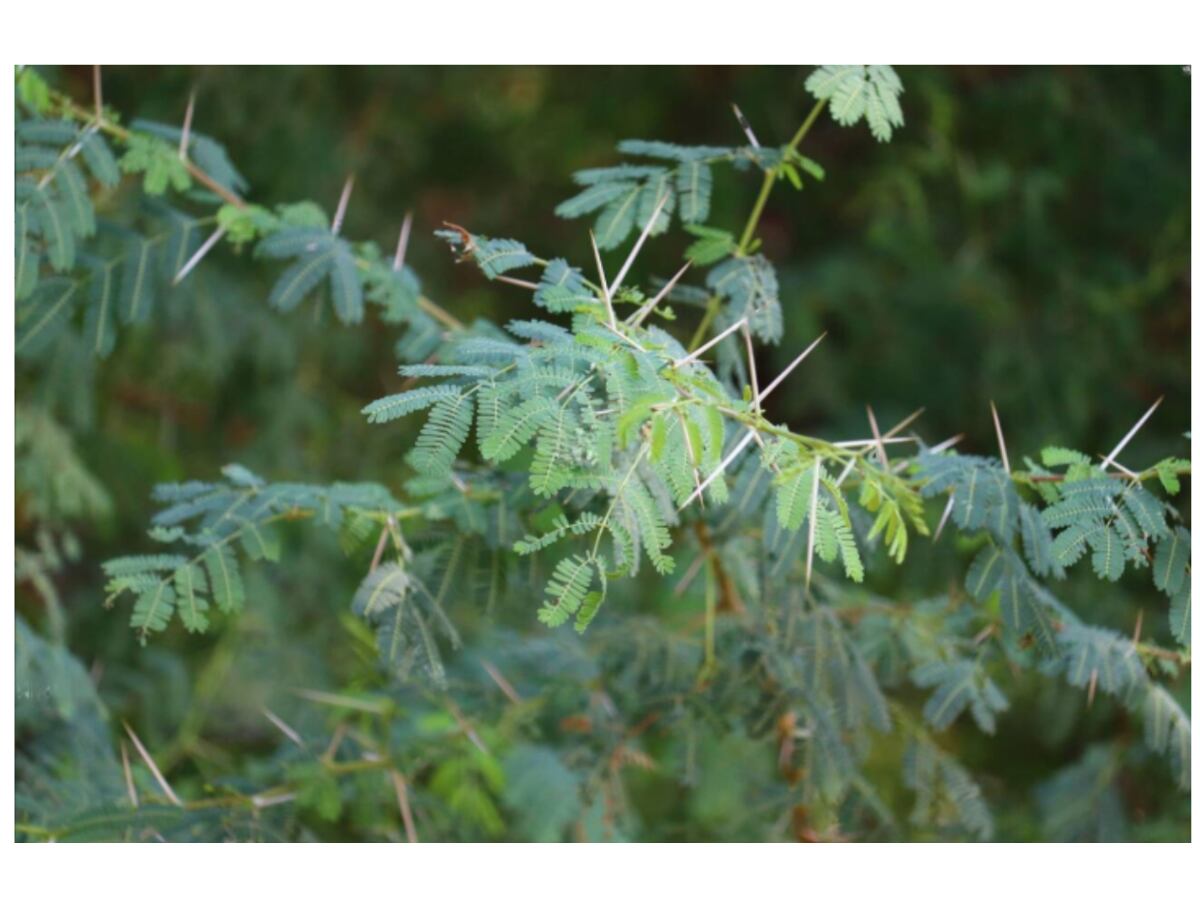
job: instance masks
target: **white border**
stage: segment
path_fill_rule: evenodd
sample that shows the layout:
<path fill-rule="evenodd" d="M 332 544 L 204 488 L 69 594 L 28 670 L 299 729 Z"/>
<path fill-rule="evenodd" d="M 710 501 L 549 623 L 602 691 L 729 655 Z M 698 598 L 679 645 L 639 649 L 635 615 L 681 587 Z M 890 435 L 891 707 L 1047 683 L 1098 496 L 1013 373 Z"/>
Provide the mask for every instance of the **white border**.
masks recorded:
<path fill-rule="evenodd" d="M 470 63 L 613 64 L 787 64 L 868 57 L 903 63 L 1191 64 L 1196 56 L 1197 23 L 1181 2 L 1098 3 L 1008 2 L 991 4 L 867 2 L 713 4 L 611 0 L 595 3 L 442 0 L 429 4 L 340 2 L 323 6 L 219 0 L 193 4 L 94 1 L 12 5 L 0 17 L 0 44 L 9 67 L 19 61 L 105 60 L 125 63 L 462 64 Z M 1 868 L 13 896 L 137 897 L 160 892 L 173 898 L 210 897 L 216 891 L 253 898 L 372 893 L 421 896 L 434 891 L 456 898 L 551 895 L 561 898 L 691 896 L 771 898 L 777 896 L 899 897 L 1134 896 L 1146 893 L 1185 893 L 1197 881 L 1192 847 L 1009 845 L 920 846 L 670 845 L 533 847 L 516 845 L 325 846 L 228 846 L 214 852 L 193 846 L 141 847 L 84 845 L 8 847 Z M 3 417 L 4 503 L 13 510 L 12 412 Z M 1 332 L 5 399 L 12 398 L 12 293 L 5 287 L 10 317 Z M 12 773 L 12 693 L 5 689 L 0 746 L 8 773 Z M 12 516 L 5 514 L 0 547 L 7 569 L 3 589 L 12 594 Z M 0 639 L 4 679 L 13 673 L 13 643 Z M 12 133 L 5 128 L 0 167 L 12 172 Z M 0 285 L 12 285 L 11 254 L 0 254 Z M 12 810 L 12 780 L 0 780 L 0 804 Z M 0 237 L 12 247 L 12 221 L 0 216 Z M 12 121 L 11 91 L 0 91 L 6 121 Z M 1195 145 L 1197 100 L 1193 93 L 1192 130 Z M 2 612 L 11 630 L 11 605 Z"/>

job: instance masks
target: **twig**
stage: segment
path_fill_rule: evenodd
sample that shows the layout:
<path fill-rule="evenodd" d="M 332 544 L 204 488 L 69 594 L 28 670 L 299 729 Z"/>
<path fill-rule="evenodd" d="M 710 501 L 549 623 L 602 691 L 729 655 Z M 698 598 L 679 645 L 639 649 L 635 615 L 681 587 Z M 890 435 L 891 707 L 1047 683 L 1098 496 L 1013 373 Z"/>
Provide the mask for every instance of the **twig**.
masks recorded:
<path fill-rule="evenodd" d="M 101 65 L 93 65 L 93 88 L 95 108 L 95 118 L 98 123 L 103 121 L 103 103 L 102 86 Z"/>
<path fill-rule="evenodd" d="M 419 839 L 415 828 L 408 797 L 407 783 L 403 776 L 396 770 L 392 768 L 389 772 L 395 791 L 408 843 L 419 843 Z"/>

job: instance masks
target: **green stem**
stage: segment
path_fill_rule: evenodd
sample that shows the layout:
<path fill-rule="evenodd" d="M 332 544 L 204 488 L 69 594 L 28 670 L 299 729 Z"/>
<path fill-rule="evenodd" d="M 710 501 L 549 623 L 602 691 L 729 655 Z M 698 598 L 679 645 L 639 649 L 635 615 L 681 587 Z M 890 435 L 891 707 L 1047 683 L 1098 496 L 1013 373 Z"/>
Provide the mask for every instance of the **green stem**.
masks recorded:
<path fill-rule="evenodd" d="M 687 349 L 690 354 L 698 349 L 705 337 L 720 309 L 720 296 L 714 295 L 709 298 L 704 315 L 690 341 Z"/>
<path fill-rule="evenodd" d="M 760 219 L 778 176 L 777 170 L 773 168 L 765 171 L 762 185 L 743 231 L 736 250 L 736 255 L 741 256 L 746 254 L 754 239 Z M 785 148 L 784 156 L 785 160 L 795 152 L 815 123 L 827 101 L 822 99 L 816 103 Z M 689 344 L 689 352 L 694 351 L 702 343 L 720 308 L 720 298 L 713 297 L 706 308 L 704 316 Z"/>
<path fill-rule="evenodd" d="M 740 240 L 737 251 L 739 255 L 744 254 L 752 243 L 760 218 L 778 175 L 776 169 L 768 169 L 764 175 L 763 183 Z M 784 160 L 795 152 L 815 122 L 827 100 L 821 99 L 814 106 L 785 149 Z"/>

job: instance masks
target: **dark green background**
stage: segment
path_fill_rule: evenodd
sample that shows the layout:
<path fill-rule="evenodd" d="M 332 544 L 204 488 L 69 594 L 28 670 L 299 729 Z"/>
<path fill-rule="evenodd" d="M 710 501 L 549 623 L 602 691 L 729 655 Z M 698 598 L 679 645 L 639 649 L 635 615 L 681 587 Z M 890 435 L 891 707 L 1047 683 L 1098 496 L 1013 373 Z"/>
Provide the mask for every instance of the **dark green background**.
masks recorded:
<path fill-rule="evenodd" d="M 919 406 L 927 407 L 918 429 L 930 443 L 963 431 L 968 452 L 996 453 L 988 401 L 996 401 L 1014 458 L 1057 444 L 1105 453 L 1159 395 L 1167 399 L 1121 459 L 1132 468 L 1190 453 L 1190 145 L 1190 75 L 1174 66 L 1154 68 L 900 68 L 906 124 L 887 145 L 822 116 L 803 146 L 829 173 L 824 183 L 777 187 L 761 223 L 764 251 L 778 266 L 788 334 L 759 361 L 762 372 L 774 372 L 823 329 L 830 337 L 771 403 L 770 415 L 823 436 L 863 437 L 869 402 L 885 426 Z M 552 207 L 573 193 L 572 170 L 617 162 L 616 140 L 634 136 L 682 143 L 736 144 L 743 140 L 729 105 L 739 103 L 764 145 L 785 143 L 811 106 L 802 82 L 811 68 L 104 68 L 105 101 L 125 115 L 179 123 L 191 88 L 197 89 L 195 128 L 222 141 L 251 184 L 249 199 L 265 205 L 311 198 L 332 209 L 347 173 L 357 175 L 345 232 L 391 247 L 406 209 L 416 217 L 409 257 L 430 297 L 462 319 L 528 317 L 528 295 L 459 266 L 431 232 L 447 219 L 482 234 L 520 238 L 537 254 L 588 261 L 586 224 L 556 219 Z M 87 664 L 101 659 L 117 675 L 101 684 L 107 700 L 160 743 L 176 734 L 182 710 L 232 700 L 195 697 L 194 679 L 211 668 L 214 639 L 173 634 L 146 652 L 136 647 L 123 612 L 101 612 L 98 560 L 142 547 L 151 485 L 161 479 L 214 477 L 220 464 L 237 459 L 271 479 L 400 481 L 411 431 L 367 427 L 358 409 L 396 384 L 392 331 L 376 320 L 345 329 L 309 303 L 286 320 L 264 308 L 274 269 L 220 249 L 218 264 L 243 278 L 236 296 L 211 287 L 217 304 L 238 305 L 234 319 L 206 319 L 202 310 L 168 312 L 154 328 L 122 335 L 115 357 L 98 367 L 93 395 L 68 409 L 84 458 L 113 494 L 116 514 L 85 539 L 85 559 L 66 579 L 71 645 Z M 1109 711 L 1090 724 L 1082 706 L 1063 711 L 1063 736 L 1050 743 L 1033 693 L 1017 685 L 998 737 L 957 748 L 983 781 L 1028 788 L 1077 756 L 1087 739 L 1137 731 Z M 313 639 L 305 649 L 279 650 L 270 666 L 216 692 L 253 691 L 289 677 L 319 684 L 340 635 L 319 636 L 353 591 L 353 574 L 329 566 L 329 555 L 305 555 L 281 577 L 275 603 L 289 605 L 294 632 Z M 1090 574 L 1074 579 L 1066 597 L 1091 621 L 1128 631 L 1145 607 L 1148 637 L 1167 642 L 1165 602 L 1144 577 L 1098 592 Z M 1139 837 L 1186 837 L 1187 822 L 1163 775 L 1163 792 L 1129 798 Z M 759 186 L 755 174 L 719 171 L 711 223 L 739 232 Z M 910 597 L 940 590 L 966 562 L 918 549 L 893 586 Z M 646 270 L 673 272 L 687 239 L 675 231 L 645 250 Z M 1001 837 L 1033 837 L 1028 807 L 999 802 Z M 91 67 L 45 70 L 82 102 L 90 102 Z M 23 375 L 18 396 L 31 397 L 46 386 Z M 532 600 L 512 621 L 532 625 Z M 23 594 L 18 607 L 36 619 L 36 605 Z"/>

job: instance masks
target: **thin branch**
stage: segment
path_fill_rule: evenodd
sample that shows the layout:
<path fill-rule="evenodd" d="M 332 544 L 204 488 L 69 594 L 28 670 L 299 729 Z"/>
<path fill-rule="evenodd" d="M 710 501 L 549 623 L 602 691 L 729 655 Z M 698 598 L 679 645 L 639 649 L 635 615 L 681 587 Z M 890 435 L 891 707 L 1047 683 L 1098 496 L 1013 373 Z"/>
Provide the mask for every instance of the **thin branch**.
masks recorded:
<path fill-rule="evenodd" d="M 95 118 L 98 123 L 103 121 L 103 103 L 102 84 L 101 65 L 93 65 L 93 88 L 95 108 Z"/>
<path fill-rule="evenodd" d="M 672 367 L 677 369 L 694 361 L 720 342 L 743 326 L 747 322 L 747 318 L 743 317 L 687 356 L 676 360 L 672 363 Z"/>
<path fill-rule="evenodd" d="M 608 313 L 610 325 L 615 332 L 617 321 L 598 247 L 595 239 L 594 232 L 588 231 L 601 285 L 602 299 Z"/>
<path fill-rule="evenodd" d="M 389 772 L 395 790 L 408 843 L 420 843 L 415 827 L 409 802 L 406 780 L 397 770 L 393 769 Z"/>
<path fill-rule="evenodd" d="M 655 225 L 671 194 L 669 190 L 665 190 L 663 195 L 658 202 L 650 218 L 642 231 L 609 289 L 610 296 L 614 296 L 622 283 L 625 277 Z"/>
<path fill-rule="evenodd" d="M 679 280 L 692 264 L 690 259 L 664 286 L 651 300 L 633 313 L 626 322 L 631 326 L 639 326 L 655 307 L 662 298 L 669 294 Z"/>
<path fill-rule="evenodd" d="M 1106 469 L 1124 448 L 1157 408 L 1163 401 L 1164 397 L 1160 396 L 1147 411 L 1127 433 L 1105 459 L 1100 466 L 1101 470 Z"/>
<path fill-rule="evenodd" d="M 1007 474 L 1011 475 L 1011 468 L 1010 464 L 1003 432 L 995 402 L 990 402 L 992 416 L 1004 469 Z"/>
<path fill-rule="evenodd" d="M 182 802 L 173 790 L 136 734 L 127 722 L 122 722 L 124 727 L 139 754 L 150 770 L 153 776 L 170 801 L 177 806 L 183 806 Z"/>
<path fill-rule="evenodd" d="M 392 266 L 393 271 L 399 272 L 402 268 L 404 264 L 413 218 L 411 211 L 406 213 L 403 220 L 393 261 Z"/>

